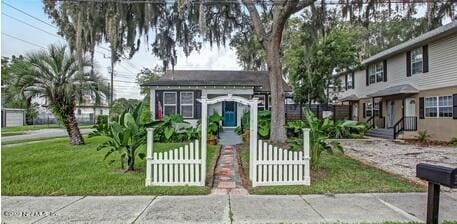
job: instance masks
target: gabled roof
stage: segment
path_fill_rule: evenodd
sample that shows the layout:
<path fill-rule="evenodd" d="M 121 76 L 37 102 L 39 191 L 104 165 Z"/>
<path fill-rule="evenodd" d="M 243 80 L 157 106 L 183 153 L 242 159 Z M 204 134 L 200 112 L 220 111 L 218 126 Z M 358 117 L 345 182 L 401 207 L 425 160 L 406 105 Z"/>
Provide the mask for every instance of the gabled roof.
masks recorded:
<path fill-rule="evenodd" d="M 380 52 L 362 61 L 362 64 L 365 64 L 377 61 L 383 60 L 394 55 L 419 47 L 427 43 L 429 43 L 441 38 L 457 33 L 457 20 L 455 20 L 445 25 L 425 33 L 417 37 L 402 43 L 386 50 Z"/>
<path fill-rule="evenodd" d="M 378 97 L 394 95 L 405 94 L 414 94 L 420 92 L 416 88 L 409 84 L 401 84 L 403 85 L 399 85 L 386 88 L 387 89 L 380 90 L 376 92 L 371 94 L 367 94 L 367 96 L 372 97 Z"/>
<path fill-rule="evenodd" d="M 144 86 L 239 86 L 254 87 L 254 91 L 270 91 L 270 85 L 268 73 L 264 71 L 239 71 L 217 70 L 175 70 L 173 71 L 167 71 L 159 80 L 150 82 L 143 85 Z M 285 81 L 283 83 L 286 91 L 291 91 L 290 85 L 289 87 Z"/>

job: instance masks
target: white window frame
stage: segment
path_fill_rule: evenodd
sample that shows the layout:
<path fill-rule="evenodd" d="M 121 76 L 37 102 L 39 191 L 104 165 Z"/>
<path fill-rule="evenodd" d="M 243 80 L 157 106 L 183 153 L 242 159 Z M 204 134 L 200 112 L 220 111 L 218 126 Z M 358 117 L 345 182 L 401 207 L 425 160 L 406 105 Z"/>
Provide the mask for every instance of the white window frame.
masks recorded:
<path fill-rule="evenodd" d="M 438 96 L 424 97 L 424 117 L 429 118 L 452 118 L 453 116 L 453 112 L 452 107 L 453 109 L 452 100 L 453 95 L 446 95 L 442 96 Z M 441 106 L 440 107 L 439 99 L 445 97 L 450 97 L 451 99 L 451 105 Z M 443 108 L 447 108 L 449 107 L 451 108 L 451 112 L 450 116 L 440 116 L 440 109 Z M 426 112 L 428 108 L 434 108 L 437 110 L 436 115 L 437 116 L 427 116 L 427 112 Z M 427 106 L 426 102 L 427 100 L 428 99 L 436 99 L 436 104 L 433 106 Z"/>
<path fill-rule="evenodd" d="M 354 77 L 354 73 L 349 73 L 347 76 L 346 83 L 347 89 L 352 89 L 354 88 L 352 84 L 353 82 Z"/>
<path fill-rule="evenodd" d="M 373 108 L 373 104 L 371 103 L 366 103 L 365 110 L 365 116 L 367 117 L 372 117 L 374 113 Z M 371 115 L 369 116 L 368 113 L 369 111 Z"/>
<path fill-rule="evenodd" d="M 263 108 L 264 111 L 266 108 L 266 99 L 265 95 L 254 95 L 254 98 L 258 98 L 259 100 L 258 108 Z M 263 105 L 260 104 L 260 99 L 262 98 L 263 100 Z"/>
<path fill-rule="evenodd" d="M 194 103 L 195 99 L 194 92 L 192 91 L 183 91 L 181 92 L 180 93 L 180 113 L 183 117 L 184 118 L 193 118 L 194 116 L 194 108 L 195 110 Z M 190 93 L 192 94 L 192 103 L 190 104 L 186 104 L 188 103 L 184 104 L 182 102 L 182 94 L 185 93 L 187 94 Z M 182 111 L 183 106 L 192 106 L 192 116 L 188 117 L 184 116 L 183 112 L 182 114 L 183 109 Z"/>
<path fill-rule="evenodd" d="M 169 116 L 166 113 L 166 108 L 167 106 L 171 107 L 169 106 L 173 106 L 175 107 L 175 111 L 177 114 L 177 92 L 171 91 L 165 91 L 167 92 L 163 92 L 163 115 L 165 116 Z M 165 101 L 165 95 L 168 94 L 174 94 L 175 98 L 175 104 L 167 104 Z"/>
<path fill-rule="evenodd" d="M 369 80 L 369 84 L 373 84 L 379 82 L 383 82 L 384 76 L 384 65 L 383 61 L 380 62 L 372 64 L 369 65 L 369 74 L 368 76 Z M 382 78 L 379 80 L 378 81 L 378 76 Z M 373 76 L 373 81 L 371 80 L 372 78 Z"/>
<path fill-rule="evenodd" d="M 411 69 L 411 75 L 419 74 L 423 73 L 423 49 L 422 47 L 418 47 L 420 48 L 413 49 L 410 54 L 410 65 L 409 65 Z M 418 64 L 416 63 L 421 63 L 420 70 L 415 72 L 413 68 L 414 68 L 413 64 Z M 421 56 L 419 60 L 417 57 L 419 55 Z M 419 52 L 421 53 L 416 53 Z"/>

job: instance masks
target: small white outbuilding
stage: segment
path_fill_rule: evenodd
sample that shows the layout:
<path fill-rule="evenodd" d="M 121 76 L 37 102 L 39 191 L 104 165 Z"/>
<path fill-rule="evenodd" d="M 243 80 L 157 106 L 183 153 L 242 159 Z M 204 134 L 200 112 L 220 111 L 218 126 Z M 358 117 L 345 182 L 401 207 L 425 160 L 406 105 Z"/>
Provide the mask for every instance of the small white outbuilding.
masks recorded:
<path fill-rule="evenodd" d="M 25 111 L 24 109 L 10 108 L 2 108 L 1 113 L 2 120 L 1 125 L 2 129 L 4 127 L 10 127 L 23 126 L 25 122 Z"/>

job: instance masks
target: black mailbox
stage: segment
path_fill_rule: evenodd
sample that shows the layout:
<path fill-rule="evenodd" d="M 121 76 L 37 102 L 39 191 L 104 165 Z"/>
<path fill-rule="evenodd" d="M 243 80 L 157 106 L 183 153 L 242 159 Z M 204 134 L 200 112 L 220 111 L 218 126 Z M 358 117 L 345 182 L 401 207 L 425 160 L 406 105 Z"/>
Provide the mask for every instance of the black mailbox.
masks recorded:
<path fill-rule="evenodd" d="M 426 222 L 428 224 L 438 224 L 439 211 L 440 185 L 446 186 L 450 188 L 457 188 L 457 168 L 453 168 L 436 165 L 420 163 L 416 167 L 416 176 L 421 179 L 428 181 L 427 209 Z"/>
<path fill-rule="evenodd" d="M 416 176 L 421 179 L 437 184 L 449 187 L 450 188 L 457 188 L 457 168 L 453 168 L 436 165 L 420 163 L 416 167 Z"/>

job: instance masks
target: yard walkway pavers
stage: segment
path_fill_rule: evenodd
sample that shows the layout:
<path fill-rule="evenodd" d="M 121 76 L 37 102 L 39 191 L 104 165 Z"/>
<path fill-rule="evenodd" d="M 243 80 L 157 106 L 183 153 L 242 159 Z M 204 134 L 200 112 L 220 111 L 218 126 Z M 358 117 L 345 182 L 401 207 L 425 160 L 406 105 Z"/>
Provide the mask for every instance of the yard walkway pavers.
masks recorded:
<path fill-rule="evenodd" d="M 230 145 L 226 145 L 228 146 L 223 146 L 221 150 L 221 154 L 217 162 L 216 171 L 215 169 L 214 186 L 213 193 L 218 194 L 222 194 L 230 192 L 242 194 L 247 194 L 247 192 L 242 186 L 242 182 L 240 174 L 238 159 L 237 151 L 236 146 Z"/>
<path fill-rule="evenodd" d="M 398 222 L 423 222 L 426 204 L 426 193 L 386 193 L 364 194 L 310 195 L 276 195 L 272 196 L 256 195 L 234 195 L 230 193 L 223 195 L 183 196 L 105 196 L 70 197 L 62 196 L 51 197 L 2 196 L 2 223 L 30 223 L 38 221 L 38 223 L 197 223 L 331 223 L 337 222 L 348 223 L 380 223 L 385 221 Z M 442 193 L 440 203 L 440 220 L 457 221 L 457 199 L 452 197 L 450 193 Z M 38 215 L 44 213 L 49 214 L 51 211 L 52 215 Z"/>

